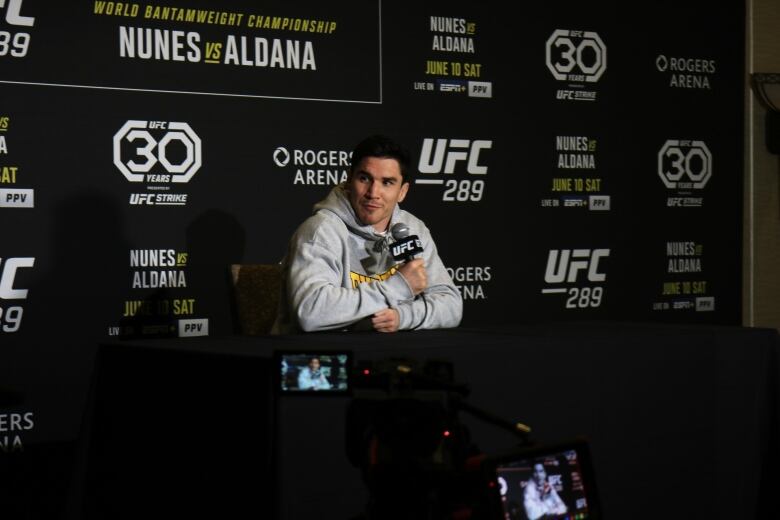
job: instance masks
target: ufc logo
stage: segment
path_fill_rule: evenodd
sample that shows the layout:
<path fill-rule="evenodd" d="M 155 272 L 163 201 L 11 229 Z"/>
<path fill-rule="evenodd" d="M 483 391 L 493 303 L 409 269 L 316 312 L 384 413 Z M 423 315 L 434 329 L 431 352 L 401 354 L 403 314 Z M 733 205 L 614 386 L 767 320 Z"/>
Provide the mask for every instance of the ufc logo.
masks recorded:
<path fill-rule="evenodd" d="M 550 250 L 549 252 L 545 275 L 545 282 L 549 283 L 576 282 L 581 271 L 586 272 L 588 281 L 593 282 L 604 282 L 607 274 L 599 272 L 599 263 L 601 259 L 609 256 L 610 249 L 577 249 L 571 250 L 565 249 L 563 250 Z"/>
<path fill-rule="evenodd" d="M 405 253 L 416 252 L 422 249 L 422 244 L 420 240 L 415 238 L 415 239 L 402 242 L 392 247 L 391 254 L 395 257 L 400 257 Z"/>
<path fill-rule="evenodd" d="M 151 193 L 134 193 L 130 195 L 130 204 L 135 205 L 154 205 L 154 198 L 155 194 Z"/>
<path fill-rule="evenodd" d="M 421 173 L 430 174 L 444 173 L 449 174 L 454 173 L 457 162 L 466 162 L 466 169 L 469 174 L 482 175 L 487 174 L 488 167 L 480 164 L 480 153 L 484 150 L 492 148 L 492 141 L 488 140 L 442 139 L 424 138 L 418 168 Z"/>
<path fill-rule="evenodd" d="M 677 188 L 682 189 L 699 189 L 705 186 L 712 174 L 712 155 L 705 143 L 697 140 L 667 140 L 658 154 L 658 173 L 667 188 L 673 189 Z"/>
<path fill-rule="evenodd" d="M 574 31 L 557 29 L 546 42 L 546 64 L 556 80 L 567 81 L 595 82 L 599 80 L 606 69 L 607 61 L 607 48 L 597 33 L 589 31 Z"/>
<path fill-rule="evenodd" d="M 170 182 L 187 183 L 199 169 L 202 163 L 201 141 L 188 124 L 181 122 L 152 122 L 131 120 L 126 122 L 114 136 L 113 140 L 114 148 L 113 152 L 115 165 L 129 182 L 144 182 L 144 174 L 149 173 L 158 162 L 170 177 Z M 172 152 L 167 148 L 173 141 L 184 147 L 184 155 L 177 160 L 171 158 L 176 152 Z M 122 145 L 126 142 L 142 144 L 135 148 L 132 154 Z M 155 138 L 149 130 L 154 130 L 160 140 Z"/>
<path fill-rule="evenodd" d="M 32 27 L 35 21 L 34 17 L 23 16 L 20 14 L 23 0 L 9 0 L 7 9 L 6 10 L 5 19 L 8 24 L 18 26 Z M 0 0 L 0 9 L 6 6 L 6 0 Z"/>
<path fill-rule="evenodd" d="M 29 268 L 34 266 L 35 257 L 17 257 L 15 258 L 7 258 L 4 263 L 0 257 L 0 300 L 27 299 L 28 289 L 14 289 L 14 284 L 17 270 L 21 268 Z"/>

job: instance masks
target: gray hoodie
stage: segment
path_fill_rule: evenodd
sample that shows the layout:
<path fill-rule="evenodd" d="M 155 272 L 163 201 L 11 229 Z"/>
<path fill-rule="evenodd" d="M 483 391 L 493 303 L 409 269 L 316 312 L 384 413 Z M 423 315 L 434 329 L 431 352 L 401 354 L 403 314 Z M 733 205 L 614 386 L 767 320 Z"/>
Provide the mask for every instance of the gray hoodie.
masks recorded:
<path fill-rule="evenodd" d="M 279 310 L 272 332 L 281 333 L 343 329 L 371 329 L 370 319 L 373 314 L 390 306 L 399 312 L 401 330 L 457 327 L 462 317 L 462 298 L 439 257 L 429 230 L 422 221 L 395 206 L 390 225 L 401 222 L 408 226 L 411 234 L 420 237 L 424 251 L 419 257 L 424 259 L 428 284 L 424 298 L 415 297 L 404 277 L 396 272 L 399 263 L 391 255 L 388 246 L 394 241 L 388 232 L 386 236 L 376 233 L 371 225 L 363 225 L 358 221 L 341 184 L 335 187 L 325 199 L 314 206 L 314 213 L 294 233 L 282 266 L 284 280 Z"/>

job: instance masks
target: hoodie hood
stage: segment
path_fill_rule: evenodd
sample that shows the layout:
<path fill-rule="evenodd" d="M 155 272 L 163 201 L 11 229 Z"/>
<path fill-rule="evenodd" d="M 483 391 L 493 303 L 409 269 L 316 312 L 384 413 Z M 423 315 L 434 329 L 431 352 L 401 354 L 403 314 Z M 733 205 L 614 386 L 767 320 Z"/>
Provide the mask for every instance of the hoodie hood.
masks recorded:
<path fill-rule="evenodd" d="M 314 205 L 313 210 L 313 214 L 322 211 L 328 211 L 334 214 L 341 219 L 350 231 L 355 234 L 360 236 L 366 240 L 375 241 L 386 238 L 381 235 L 376 233 L 372 225 L 364 225 L 359 222 L 352 207 L 346 192 L 346 183 L 341 183 L 333 188 L 326 198 Z M 391 223 L 396 222 L 400 212 L 398 205 L 395 205 L 391 219 Z"/>

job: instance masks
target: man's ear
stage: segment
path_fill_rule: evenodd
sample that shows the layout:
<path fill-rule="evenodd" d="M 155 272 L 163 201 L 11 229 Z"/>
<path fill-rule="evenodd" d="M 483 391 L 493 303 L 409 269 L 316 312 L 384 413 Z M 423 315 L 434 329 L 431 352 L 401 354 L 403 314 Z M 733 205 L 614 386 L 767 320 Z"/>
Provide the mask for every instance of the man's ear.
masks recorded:
<path fill-rule="evenodd" d="M 402 202 L 405 198 L 409 189 L 410 185 L 410 183 L 408 182 L 404 182 L 401 187 L 398 199 L 398 203 Z"/>

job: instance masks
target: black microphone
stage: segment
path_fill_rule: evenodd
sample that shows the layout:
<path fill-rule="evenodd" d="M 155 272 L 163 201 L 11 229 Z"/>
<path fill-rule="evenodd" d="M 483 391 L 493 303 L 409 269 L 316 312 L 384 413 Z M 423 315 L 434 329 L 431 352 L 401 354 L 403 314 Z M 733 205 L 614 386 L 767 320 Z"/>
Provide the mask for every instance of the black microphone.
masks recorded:
<path fill-rule="evenodd" d="M 400 222 L 395 224 L 391 227 L 391 233 L 395 241 L 391 247 L 391 253 L 395 260 L 402 260 L 407 263 L 412 260 L 416 254 L 421 254 L 423 251 L 422 241 L 415 235 L 410 235 L 409 227 L 405 224 Z M 424 313 L 422 318 L 418 324 L 410 330 L 415 330 L 422 326 L 425 321 L 428 314 L 428 305 L 424 290 L 418 294 L 414 299 L 421 298 L 424 304 Z"/>
<path fill-rule="evenodd" d="M 421 240 L 415 235 L 410 235 L 409 227 L 405 224 L 400 222 L 395 224 L 391 227 L 391 233 L 396 242 L 391 245 L 391 253 L 394 259 L 407 262 L 413 259 L 415 255 L 419 254 L 423 252 L 423 248 Z"/>

